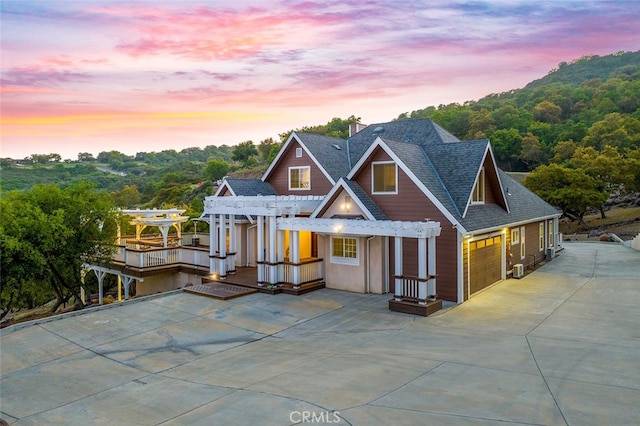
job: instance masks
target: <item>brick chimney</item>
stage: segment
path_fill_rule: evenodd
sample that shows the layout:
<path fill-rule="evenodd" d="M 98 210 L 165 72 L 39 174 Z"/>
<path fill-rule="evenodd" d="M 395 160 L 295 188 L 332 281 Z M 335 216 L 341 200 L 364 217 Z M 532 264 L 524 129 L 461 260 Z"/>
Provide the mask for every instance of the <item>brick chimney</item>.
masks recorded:
<path fill-rule="evenodd" d="M 349 137 L 353 136 L 354 135 L 358 132 L 364 129 L 367 125 L 357 122 L 353 123 L 352 122 L 349 126 Z"/>

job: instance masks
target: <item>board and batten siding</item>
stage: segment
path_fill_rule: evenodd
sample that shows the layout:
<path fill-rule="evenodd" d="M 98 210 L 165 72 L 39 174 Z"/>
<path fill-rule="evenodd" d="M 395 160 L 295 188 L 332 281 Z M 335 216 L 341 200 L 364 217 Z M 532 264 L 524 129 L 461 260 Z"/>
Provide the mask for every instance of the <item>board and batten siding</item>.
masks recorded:
<path fill-rule="evenodd" d="M 437 293 L 439 298 L 449 301 L 457 302 L 457 232 L 449 221 L 399 167 L 398 171 L 397 194 L 372 194 L 371 167 L 371 161 L 393 161 L 383 150 L 378 150 L 367 163 L 363 165 L 359 173 L 353 178 L 369 195 L 390 220 L 405 221 L 421 221 L 427 219 L 440 223 L 442 230 L 441 235 L 436 238 L 436 255 Z M 403 244 L 403 274 L 417 276 L 417 239 L 404 239 Z M 393 292 L 394 240 L 389 238 L 389 257 L 390 287 Z"/>
<path fill-rule="evenodd" d="M 322 171 L 303 149 L 301 158 L 296 157 L 296 149 L 301 147 L 297 140 L 292 139 L 289 145 L 275 166 L 271 171 L 266 181 L 271 184 L 275 191 L 279 195 L 325 195 L 332 189 L 333 185 L 328 179 Z M 310 166 L 310 190 L 289 190 L 289 167 L 297 167 L 300 166 Z"/>

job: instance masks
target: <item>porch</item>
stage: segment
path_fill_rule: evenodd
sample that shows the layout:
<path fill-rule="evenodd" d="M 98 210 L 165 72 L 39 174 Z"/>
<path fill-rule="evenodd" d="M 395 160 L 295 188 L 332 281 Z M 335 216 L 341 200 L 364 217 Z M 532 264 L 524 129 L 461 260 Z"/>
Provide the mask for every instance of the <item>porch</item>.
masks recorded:
<path fill-rule="evenodd" d="M 263 262 L 262 264 L 255 267 L 236 267 L 235 272 L 227 275 L 224 280 L 215 275 L 203 278 L 203 283 L 214 282 L 231 284 L 254 289 L 261 293 L 274 294 L 282 293 L 294 295 L 300 295 L 326 287 L 322 277 L 323 263 L 323 259 L 310 258 L 301 260 L 300 264 L 295 264 L 288 262 L 272 265 Z M 260 283 L 258 279 L 258 271 L 261 267 L 264 271 L 273 267 L 277 268 L 278 282 L 274 284 L 264 283 Z M 294 269 L 298 270 L 297 275 L 300 275 L 300 284 L 294 284 L 292 280 L 295 274 Z"/>

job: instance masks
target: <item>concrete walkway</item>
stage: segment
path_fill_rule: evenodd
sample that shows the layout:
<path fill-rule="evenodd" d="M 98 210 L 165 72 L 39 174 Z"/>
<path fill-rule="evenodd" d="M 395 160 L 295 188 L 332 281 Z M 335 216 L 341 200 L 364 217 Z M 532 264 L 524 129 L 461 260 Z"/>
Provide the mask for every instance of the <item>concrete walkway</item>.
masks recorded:
<path fill-rule="evenodd" d="M 556 259 L 521 280 L 507 280 L 474 297 L 470 301 L 425 318 L 390 312 L 387 308 L 388 295 L 379 296 L 324 290 L 301 296 L 255 294 L 227 301 L 180 293 L 36 324 L 3 330 L 0 342 L 0 416 L 12 424 L 135 425 L 284 425 L 304 422 L 363 425 L 483 424 L 590 425 L 632 425 L 640 423 L 640 252 L 616 245 L 591 243 L 569 243 Z"/>

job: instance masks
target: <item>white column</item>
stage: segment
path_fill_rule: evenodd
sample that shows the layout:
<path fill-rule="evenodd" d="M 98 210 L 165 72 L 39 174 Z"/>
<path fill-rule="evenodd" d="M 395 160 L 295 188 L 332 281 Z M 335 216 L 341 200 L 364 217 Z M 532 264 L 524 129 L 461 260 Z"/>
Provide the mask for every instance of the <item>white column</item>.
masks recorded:
<path fill-rule="evenodd" d="M 276 284 L 278 280 L 277 279 L 277 253 L 276 249 L 277 245 L 276 218 L 275 216 L 269 216 L 269 284 Z"/>
<path fill-rule="evenodd" d="M 237 249 L 235 216 L 233 213 L 229 217 L 229 249 L 230 253 L 229 257 L 230 257 L 228 264 L 228 269 L 235 272 L 236 266 L 236 253 Z"/>
<path fill-rule="evenodd" d="M 218 240 L 219 254 L 219 274 L 221 279 L 226 278 L 227 273 L 226 270 L 226 252 L 227 254 L 226 245 L 226 215 L 220 215 L 219 234 Z"/>
<path fill-rule="evenodd" d="M 130 285 L 133 280 L 133 278 L 125 276 L 123 281 L 124 287 L 124 293 L 125 300 L 128 300 L 129 298 L 129 291 Z"/>
<path fill-rule="evenodd" d="M 428 282 L 427 295 L 429 296 L 433 296 L 437 295 L 436 282 L 436 237 L 432 236 L 433 237 L 428 238 L 428 263 L 427 261 L 428 269 L 428 275 L 432 277 Z"/>
<path fill-rule="evenodd" d="M 395 283 L 395 300 L 399 302 L 402 298 L 402 278 L 399 277 L 403 275 L 403 241 L 402 237 L 397 237 L 397 235 L 394 239 L 395 250 L 394 252 L 395 258 L 394 256 L 395 263 L 394 267 Z"/>
<path fill-rule="evenodd" d="M 216 244 L 216 222 L 215 215 L 209 213 L 209 256 L 210 274 L 215 274 L 216 270 L 215 256 Z"/>
<path fill-rule="evenodd" d="M 265 280 L 264 273 L 264 216 L 259 215 L 257 219 L 257 274 L 258 286 L 262 286 Z"/>
<path fill-rule="evenodd" d="M 427 274 L 427 238 L 418 238 L 418 276 L 419 280 L 418 285 L 418 296 L 420 304 L 426 304 L 427 292 L 427 284 L 426 280 Z"/>
<path fill-rule="evenodd" d="M 285 234 L 284 230 L 277 230 L 277 260 L 278 266 L 277 264 L 278 276 L 278 282 L 284 281 L 284 246 L 285 248 L 284 239 Z"/>
<path fill-rule="evenodd" d="M 299 231 L 290 231 L 291 238 L 290 245 L 290 262 L 296 264 L 292 266 L 292 279 L 294 286 L 296 289 L 300 287 L 300 265 L 299 267 L 300 259 L 299 234 Z"/>
<path fill-rule="evenodd" d="M 99 305 L 103 305 L 103 280 L 106 274 L 106 272 L 102 271 L 94 270 L 94 272 L 98 280 L 99 290 Z"/>

